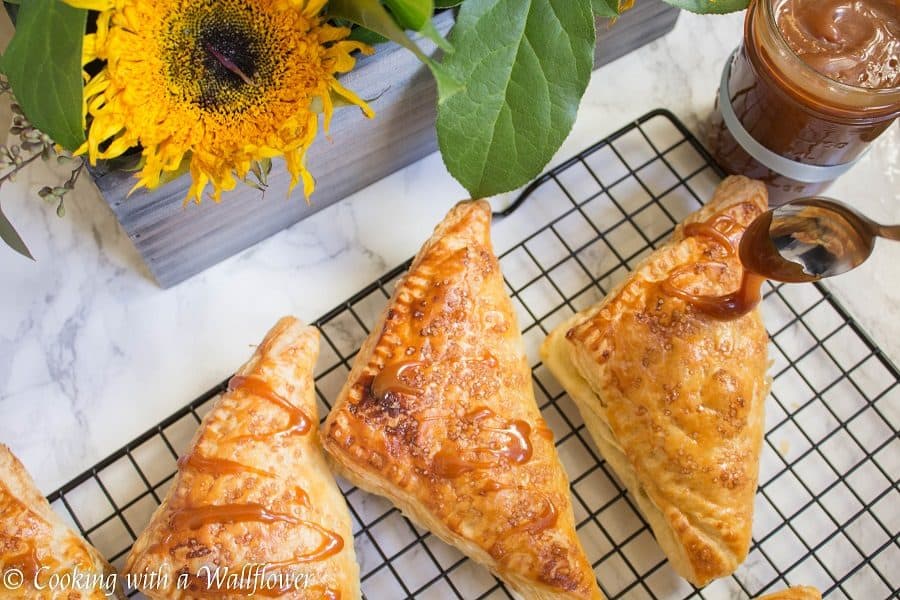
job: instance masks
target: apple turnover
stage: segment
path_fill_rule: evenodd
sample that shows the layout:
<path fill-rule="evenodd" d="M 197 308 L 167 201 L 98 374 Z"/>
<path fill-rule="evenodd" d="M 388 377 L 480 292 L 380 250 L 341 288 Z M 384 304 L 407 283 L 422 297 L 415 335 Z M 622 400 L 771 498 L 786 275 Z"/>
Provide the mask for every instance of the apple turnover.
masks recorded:
<path fill-rule="evenodd" d="M 793 587 L 777 592 L 760 597 L 756 600 L 822 600 L 822 596 L 818 589 L 806 586 Z"/>
<path fill-rule="evenodd" d="M 110 597 L 123 598 L 115 572 L 98 551 L 73 530 L 54 512 L 21 463 L 4 444 L 0 444 L 0 576 L 0 597 L 8 599 L 43 600 L 62 598 L 69 600 L 98 600 Z"/>
<path fill-rule="evenodd" d="M 360 598 L 358 567 L 355 560 L 349 511 L 322 454 L 317 429 L 318 422 L 313 373 L 319 349 L 319 332 L 293 318 L 283 318 L 271 330 L 248 363 L 243 366 L 203 420 L 187 454 L 179 460 L 177 475 L 165 499 L 133 546 L 125 568 L 135 581 L 148 583 L 139 589 L 151 598 L 176 600 L 190 598 L 238 599 L 253 596 L 311 600 L 354 600 Z"/>
<path fill-rule="evenodd" d="M 721 183 L 711 202 L 679 224 L 671 240 L 644 260 L 633 272 L 599 303 L 570 318 L 551 333 L 541 347 L 542 359 L 577 405 L 589 431 L 603 455 L 630 492 L 676 572 L 698 587 L 733 572 L 746 558 L 751 538 L 751 525 L 763 429 L 764 401 L 768 391 L 767 335 L 758 309 L 745 300 L 757 295 L 761 281 L 749 282 L 737 256 L 737 246 L 746 227 L 767 209 L 767 191 L 762 183 L 734 176 Z"/>
<path fill-rule="evenodd" d="M 467 201 L 453 208 L 418 254 L 356 358 L 348 378 L 323 428 L 323 443 L 337 470 L 360 488 L 387 497 L 410 519 L 488 568 L 527 599 L 601 599 L 595 576 L 577 537 L 567 479 L 554 446 L 553 437 L 536 404 L 520 331 L 490 239 L 491 208 L 486 201 Z"/>

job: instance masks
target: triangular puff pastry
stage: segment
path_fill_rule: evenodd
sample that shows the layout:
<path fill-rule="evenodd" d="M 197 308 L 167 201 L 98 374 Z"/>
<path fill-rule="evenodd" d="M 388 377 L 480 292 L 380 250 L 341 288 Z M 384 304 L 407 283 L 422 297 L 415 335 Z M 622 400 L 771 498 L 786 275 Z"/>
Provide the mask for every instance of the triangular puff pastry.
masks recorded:
<path fill-rule="evenodd" d="M 9 599 L 46 600 L 61 598 L 68 600 L 98 600 L 110 597 L 123 598 L 115 572 L 97 550 L 69 527 L 54 512 L 21 463 L 4 444 L 0 444 L 0 576 L 0 598 Z"/>
<path fill-rule="evenodd" d="M 790 588 L 783 590 L 757 598 L 757 600 L 822 600 L 821 593 L 814 587 L 799 586 Z"/>
<path fill-rule="evenodd" d="M 169 493 L 133 546 L 124 569 L 148 597 L 170 599 L 271 597 L 316 600 L 354 600 L 360 597 L 358 567 L 355 560 L 349 511 L 320 450 L 313 372 L 319 349 L 318 331 L 292 318 L 283 318 L 275 325 L 202 422 L 187 454 L 180 459 L 178 473 Z"/>
<path fill-rule="evenodd" d="M 743 272 L 734 250 L 746 226 L 767 208 L 767 193 L 763 184 L 739 176 L 723 181 L 711 202 L 678 226 L 671 241 L 648 257 L 600 303 L 571 318 L 552 332 L 541 348 L 542 359 L 576 403 L 591 434 L 605 458 L 629 490 L 676 572 L 697 586 L 733 572 L 747 555 L 751 536 L 751 523 L 763 428 L 764 400 L 767 394 L 767 337 L 758 308 L 736 319 L 722 320 L 705 315 L 670 287 L 702 297 L 724 296 L 739 287 Z"/>
<path fill-rule="evenodd" d="M 404 514 L 494 572 L 527 599 L 601 598 L 595 576 L 576 535 L 567 479 L 556 452 L 552 436 L 537 407 L 519 329 L 490 240 L 491 207 L 483 200 L 459 203 L 440 224 L 415 259 L 356 358 L 351 373 L 324 425 L 323 443 L 338 471 L 360 488 L 389 498 Z"/>

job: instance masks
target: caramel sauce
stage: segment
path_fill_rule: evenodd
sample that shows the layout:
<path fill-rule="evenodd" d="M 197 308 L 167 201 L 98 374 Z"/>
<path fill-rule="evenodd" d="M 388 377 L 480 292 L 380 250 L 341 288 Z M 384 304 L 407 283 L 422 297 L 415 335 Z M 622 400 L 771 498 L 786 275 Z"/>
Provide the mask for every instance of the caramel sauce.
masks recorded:
<path fill-rule="evenodd" d="M 464 459 L 459 455 L 457 449 L 452 449 L 444 448 L 434 455 L 432 462 L 432 470 L 436 476 L 446 479 L 455 479 L 462 475 L 476 470 L 487 469 L 495 466 L 496 461 L 476 461 Z"/>
<path fill-rule="evenodd" d="M 171 542 L 175 532 L 182 529 L 196 530 L 211 523 L 255 522 L 271 524 L 280 522 L 313 528 L 322 535 L 322 544 L 308 553 L 294 556 L 291 560 L 272 564 L 276 566 L 287 566 L 324 560 L 340 552 L 344 545 L 343 538 L 336 533 L 326 529 L 315 523 L 297 518 L 293 515 L 275 512 L 258 503 L 198 506 L 187 506 L 174 510 L 170 518 L 169 532 L 162 541 L 150 547 L 147 551 L 151 553 L 164 550 Z M 264 381 L 251 377 L 235 376 L 229 381 L 228 390 L 243 389 L 249 394 L 269 401 L 286 410 L 291 415 L 286 429 L 263 436 L 239 436 L 260 438 L 287 433 L 307 433 L 311 427 L 311 421 L 303 411 L 278 394 Z M 275 474 L 248 466 L 225 458 L 203 456 L 196 451 L 179 459 L 178 466 L 182 469 L 194 469 L 203 473 L 216 476 L 249 472 L 265 477 L 276 478 Z M 309 506 L 309 497 L 306 491 L 298 486 L 293 486 L 294 493 L 303 505 Z M 202 584 L 201 580 L 191 581 L 191 590 L 196 592 L 196 584 Z M 265 590 L 259 590 L 257 595 L 267 595 Z"/>
<path fill-rule="evenodd" d="M 685 238 L 690 237 L 707 237 L 716 241 L 726 253 L 726 256 L 734 256 L 735 250 L 731 240 L 727 235 L 716 228 L 715 220 L 697 223 L 692 223 L 685 225 L 683 230 Z"/>
<path fill-rule="evenodd" d="M 269 478 L 276 478 L 276 475 L 263 470 L 257 469 L 231 460 L 213 457 L 205 457 L 195 452 L 179 458 L 177 465 L 180 469 L 194 469 L 208 475 L 216 477 L 228 474 L 240 474 L 246 472 Z M 295 486 L 294 491 L 301 504 L 309 506 L 309 496 L 303 488 Z"/>
<path fill-rule="evenodd" d="M 553 442 L 554 440 L 554 432 L 548 427 L 544 426 L 538 428 L 537 433 L 538 435 L 548 441 Z"/>
<path fill-rule="evenodd" d="M 739 249 L 739 257 L 745 268 L 755 273 L 770 273 L 776 280 L 795 282 L 807 282 L 819 280 L 820 277 L 805 272 L 800 264 L 778 259 L 779 253 L 772 240 L 773 236 L 777 237 L 779 231 L 770 231 L 773 217 L 772 212 L 767 212 L 763 217 L 753 222 L 747 229 L 741 241 Z"/>
<path fill-rule="evenodd" d="M 747 133 L 763 147 L 786 158 L 809 165 L 828 166 L 845 164 L 859 157 L 900 115 L 900 17 L 900 3 L 894 0 L 761 0 L 750 3 L 744 27 L 744 42 L 731 66 L 727 90 L 736 116 Z M 718 108 L 711 116 L 709 146 L 712 154 L 723 170 L 767 182 L 772 206 L 800 197 L 817 195 L 831 183 L 826 181 L 795 180 L 764 165 L 746 151 L 726 125 Z"/>
<path fill-rule="evenodd" d="M 690 293 L 677 285 L 676 280 L 681 276 L 690 273 L 699 266 L 716 267 L 726 270 L 729 266 L 719 260 L 680 266 L 674 270 L 660 286 L 667 295 L 682 299 L 701 312 L 717 320 L 733 320 L 745 315 L 754 310 L 761 300 L 761 286 L 766 279 L 744 265 L 741 282 L 737 290 L 723 295 L 711 296 Z M 717 226 L 723 223 L 732 230 L 739 230 L 738 222 L 726 215 L 717 215 L 704 222 L 687 224 L 683 230 L 685 237 L 705 237 L 715 242 L 724 252 L 727 258 L 734 257 L 737 253 L 734 240 Z M 765 229 L 767 240 L 769 230 Z"/>
<path fill-rule="evenodd" d="M 482 450 L 502 457 L 515 464 L 523 464 L 529 461 L 533 454 L 533 448 L 530 440 L 531 428 L 529 424 L 522 420 L 511 420 L 506 427 L 497 427 L 481 426 L 482 421 L 495 417 L 496 413 L 485 407 L 474 410 L 467 414 L 467 418 L 472 424 L 480 426 L 482 430 L 501 434 L 507 437 L 507 442 L 500 448 L 486 448 Z"/>
<path fill-rule="evenodd" d="M 823 75 L 848 85 L 877 89 L 887 89 L 900 86 L 900 0 L 780 0 L 776 3 L 775 18 L 778 28 L 791 49 L 808 65 Z"/>
<path fill-rule="evenodd" d="M 170 523 L 170 532 L 163 541 L 150 547 L 147 552 L 153 553 L 164 549 L 171 542 L 175 531 L 185 528 L 195 530 L 212 523 L 256 522 L 271 523 L 284 522 L 292 525 L 305 526 L 315 530 L 322 536 L 322 541 L 318 547 L 309 552 L 296 555 L 290 560 L 267 563 L 273 567 L 285 567 L 325 560 L 339 553 L 344 548 L 344 540 L 340 535 L 315 523 L 286 514 L 273 512 L 259 504 L 253 503 L 246 504 L 212 505 L 195 507 L 189 506 L 173 511 Z"/>
<path fill-rule="evenodd" d="M 510 531 L 510 534 L 516 532 L 526 532 L 533 535 L 536 535 L 555 526 L 558 519 L 558 513 L 556 508 L 551 499 L 546 496 L 542 496 L 542 500 L 543 504 L 541 512 L 536 515 L 532 518 L 520 524 Z M 494 480 L 489 480 L 482 486 L 481 493 L 494 493 L 502 491 L 514 491 L 526 489 L 520 486 L 506 486 Z"/>
<path fill-rule="evenodd" d="M 289 415 L 288 422 L 284 429 L 264 434 L 238 436 L 233 440 L 242 439 L 264 440 L 272 436 L 294 434 L 305 435 L 311 430 L 312 422 L 305 412 L 276 392 L 264 381 L 255 377 L 233 376 L 228 384 L 229 391 L 244 390 L 249 394 L 268 401 L 284 409 Z"/>
<path fill-rule="evenodd" d="M 558 518 L 558 512 L 555 506 L 550 499 L 544 497 L 544 505 L 540 513 L 535 516 L 535 518 L 518 526 L 517 530 L 525 532 L 531 535 L 537 535 L 546 530 L 552 528 L 556 525 Z"/>
<path fill-rule="evenodd" d="M 371 392 L 376 398 L 383 399 L 390 393 L 404 394 L 410 396 L 418 396 L 422 394 L 422 390 L 406 383 L 402 377 L 407 370 L 421 367 L 424 363 L 420 361 L 402 361 L 385 365 L 379 373 L 374 378 L 371 385 Z"/>
<path fill-rule="evenodd" d="M 498 560 L 507 555 L 507 550 L 503 543 L 508 537 L 524 532 L 530 536 L 536 536 L 547 530 L 556 526 L 559 515 L 557 510 L 551 499 L 543 495 L 541 510 L 532 517 L 512 528 L 493 544 L 489 550 L 489 555 Z M 523 488 L 516 486 L 511 487 L 503 486 L 494 482 L 489 482 L 482 491 L 518 490 Z"/>
<path fill-rule="evenodd" d="M 432 463 L 433 472 L 439 477 L 452 479 L 473 471 L 491 468 L 505 462 L 518 465 L 526 463 L 533 457 L 533 447 L 530 440 L 531 428 L 529 424 L 521 420 L 508 421 L 504 427 L 494 427 L 483 425 L 482 422 L 497 416 L 493 411 L 486 407 L 480 407 L 468 412 L 464 419 L 484 432 L 501 434 L 506 441 L 494 443 L 487 447 L 479 447 L 472 450 L 474 456 L 492 455 L 489 460 L 470 459 L 461 455 L 458 448 L 442 448 L 434 457 Z"/>
<path fill-rule="evenodd" d="M 325 560 L 339 553 L 344 548 L 344 540 L 340 535 L 310 521 L 298 521 L 302 524 L 317 531 L 321 535 L 322 540 L 319 546 L 312 551 L 299 555 L 295 555 L 292 559 L 284 561 L 267 563 L 271 566 L 278 568 L 292 566 L 299 564 L 303 564 Z"/>
<path fill-rule="evenodd" d="M 736 291 L 719 296 L 706 296 L 689 293 L 675 286 L 668 279 L 664 284 L 665 290 L 671 295 L 682 299 L 689 303 L 701 312 L 718 320 L 733 320 L 745 315 L 752 311 L 761 302 L 761 284 L 767 279 L 744 268 L 742 279 L 739 287 Z"/>
<path fill-rule="evenodd" d="M 271 473 L 235 462 L 227 459 L 212 457 L 206 457 L 194 452 L 180 458 L 177 463 L 179 468 L 184 469 L 193 469 L 216 477 L 228 474 L 239 474 L 247 472 L 255 474 L 263 477 L 274 478 L 275 476 Z"/>
<path fill-rule="evenodd" d="M 22 552 L 7 558 L 5 564 L 6 567 L 14 567 L 20 570 L 23 574 L 26 581 L 32 581 L 42 566 L 37 554 L 37 550 L 32 540 L 22 540 L 25 547 Z"/>
<path fill-rule="evenodd" d="M 292 524 L 297 524 L 301 521 L 292 515 L 272 512 L 262 505 L 254 503 L 234 504 L 199 506 L 194 507 L 190 506 L 182 508 L 173 512 L 171 524 L 173 529 L 179 529 L 186 528 L 196 530 L 207 524 L 216 523 L 250 522 L 273 523 L 282 522 Z"/>

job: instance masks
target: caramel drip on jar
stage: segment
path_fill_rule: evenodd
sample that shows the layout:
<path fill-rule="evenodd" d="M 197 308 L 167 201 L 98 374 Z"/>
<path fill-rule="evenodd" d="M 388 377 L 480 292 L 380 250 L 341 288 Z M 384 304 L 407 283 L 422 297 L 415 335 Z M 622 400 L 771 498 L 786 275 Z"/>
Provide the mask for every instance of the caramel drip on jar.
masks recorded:
<path fill-rule="evenodd" d="M 682 266 L 674 270 L 661 284 L 662 290 L 668 295 L 682 299 L 701 312 L 717 320 L 731 320 L 739 318 L 751 312 L 761 302 L 761 286 L 766 279 L 743 266 L 741 282 L 737 290 L 723 295 L 711 296 L 690 293 L 676 284 L 677 278 L 701 266 L 728 269 L 727 265 L 721 261 L 708 261 Z M 737 256 L 737 250 L 731 237 L 717 227 L 721 222 L 735 230 L 738 226 L 737 222 L 727 215 L 717 215 L 704 222 L 686 224 L 683 230 L 685 237 L 705 237 L 712 240 L 725 251 L 726 257 L 731 258 Z"/>
<path fill-rule="evenodd" d="M 312 422 L 303 410 L 295 406 L 285 398 L 273 390 L 269 384 L 258 378 L 238 375 L 231 378 L 228 384 L 229 391 L 244 390 L 249 394 L 268 401 L 285 410 L 289 416 L 288 422 L 284 429 L 264 434 L 252 434 L 239 436 L 231 440 L 248 439 L 263 440 L 273 436 L 294 434 L 305 435 L 311 430 Z"/>
<path fill-rule="evenodd" d="M 433 458 L 432 469 L 437 476 L 449 479 L 453 479 L 472 471 L 492 468 L 505 461 L 511 464 L 520 465 L 529 461 L 533 455 L 533 447 L 530 440 L 531 426 L 523 420 L 508 421 L 505 427 L 494 427 L 482 425 L 482 422 L 497 416 L 493 411 L 486 407 L 481 407 L 470 411 L 464 419 L 484 432 L 500 434 L 505 437 L 506 442 L 484 447 L 479 447 L 472 450 L 474 456 L 491 455 L 491 459 L 483 460 L 466 458 L 461 455 L 458 448 L 442 448 Z"/>
<path fill-rule="evenodd" d="M 402 361 L 385 365 L 379 373 L 374 378 L 371 385 L 371 392 L 374 397 L 381 399 L 386 398 L 389 393 L 401 394 L 411 396 L 418 396 L 422 394 L 422 390 L 406 383 L 403 378 L 404 373 L 408 370 L 420 367 L 424 364 L 420 361 Z"/>

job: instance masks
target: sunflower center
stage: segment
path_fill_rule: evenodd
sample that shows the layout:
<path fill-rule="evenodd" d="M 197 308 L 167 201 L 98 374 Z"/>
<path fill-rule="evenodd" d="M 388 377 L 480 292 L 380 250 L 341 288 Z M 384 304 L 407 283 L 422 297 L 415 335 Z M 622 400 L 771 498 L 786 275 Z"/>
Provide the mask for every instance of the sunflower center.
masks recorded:
<path fill-rule="evenodd" d="M 212 23 L 209 27 L 201 31 L 199 37 L 200 46 L 207 51 L 204 62 L 204 68 L 210 79 L 220 86 L 227 85 L 240 86 L 234 79 L 236 75 L 242 83 L 252 85 L 258 59 L 257 52 L 252 37 L 245 32 L 234 29 L 223 23 Z"/>
<path fill-rule="evenodd" d="M 172 10 L 162 38 L 163 55 L 170 92 L 206 111 L 225 113 L 240 113 L 259 102 L 265 90 L 271 86 L 281 60 L 273 43 L 271 25 L 264 11 L 255 10 L 248 0 L 196 0 L 179 2 L 181 10 Z"/>

